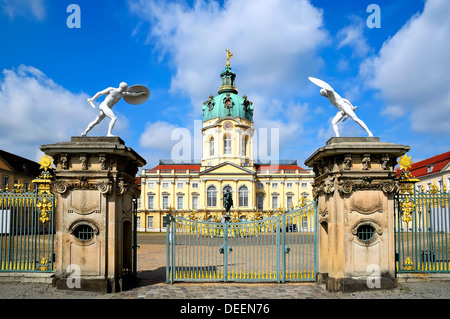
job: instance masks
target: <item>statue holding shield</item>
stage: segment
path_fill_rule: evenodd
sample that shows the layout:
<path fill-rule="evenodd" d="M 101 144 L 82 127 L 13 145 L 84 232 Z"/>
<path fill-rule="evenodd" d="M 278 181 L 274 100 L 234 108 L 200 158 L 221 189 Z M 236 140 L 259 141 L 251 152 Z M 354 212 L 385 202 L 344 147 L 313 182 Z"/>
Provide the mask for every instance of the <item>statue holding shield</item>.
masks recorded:
<path fill-rule="evenodd" d="M 95 120 L 91 122 L 81 136 L 86 136 L 89 131 L 106 117 L 110 118 L 110 122 L 108 130 L 107 136 L 112 136 L 112 130 L 117 120 L 117 118 L 111 109 L 123 96 L 126 102 L 130 104 L 140 104 L 144 102 L 149 98 L 150 92 L 145 86 L 139 85 L 128 87 L 127 83 L 121 82 L 118 89 L 110 87 L 97 93 L 91 98 L 87 99 L 91 106 L 95 109 L 95 105 L 92 101 L 103 95 L 107 95 L 104 101 L 100 103 L 99 108 L 100 110 Z"/>

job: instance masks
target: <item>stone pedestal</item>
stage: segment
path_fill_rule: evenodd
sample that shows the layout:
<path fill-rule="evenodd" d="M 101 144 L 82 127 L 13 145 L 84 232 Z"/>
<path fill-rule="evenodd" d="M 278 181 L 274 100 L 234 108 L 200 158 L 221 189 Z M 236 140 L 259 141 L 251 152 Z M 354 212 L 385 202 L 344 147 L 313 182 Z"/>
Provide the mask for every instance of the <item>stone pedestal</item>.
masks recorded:
<path fill-rule="evenodd" d="M 410 147 L 396 144 L 380 142 L 378 138 L 335 137 L 330 139 L 325 146 L 319 149 L 305 161 L 306 165 L 313 168 L 316 177 L 313 189 L 313 196 L 318 199 L 319 229 L 319 273 L 316 280 L 320 283 L 325 283 L 328 291 L 351 291 L 375 288 L 387 289 L 395 286 L 394 208 L 393 203 L 393 195 L 399 188 L 398 182 L 395 178 L 394 168 L 397 162 L 397 158 L 409 151 Z"/>
<path fill-rule="evenodd" d="M 139 190 L 134 181 L 138 168 L 146 164 L 145 160 L 130 148 L 125 146 L 123 141 L 117 137 L 72 137 L 71 141 L 41 146 L 41 150 L 46 154 L 53 157 L 56 166 L 54 182 L 52 188 L 57 197 L 55 213 L 55 275 L 54 282 L 57 287 L 63 289 L 69 288 L 110 292 L 121 291 L 126 279 L 132 268 L 132 217 L 133 199 L 139 197 Z"/>

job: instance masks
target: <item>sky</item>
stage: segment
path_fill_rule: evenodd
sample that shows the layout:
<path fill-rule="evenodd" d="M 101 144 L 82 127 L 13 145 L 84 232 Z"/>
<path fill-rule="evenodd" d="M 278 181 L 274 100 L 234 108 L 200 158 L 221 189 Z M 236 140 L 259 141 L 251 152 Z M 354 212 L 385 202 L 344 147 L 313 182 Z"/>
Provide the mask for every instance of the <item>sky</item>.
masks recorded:
<path fill-rule="evenodd" d="M 305 167 L 304 161 L 335 134 L 330 124 L 338 109 L 318 93 L 320 88 L 308 81 L 309 75 L 326 81 L 342 96 L 357 106 L 356 114 L 381 141 L 411 146 L 409 154 L 414 162 L 449 151 L 450 115 L 450 21 L 447 16 L 450 11 L 450 1 L 446 0 L 308 0 L 196 0 L 192 1 L 136 0 L 0 0 L 0 149 L 37 161 L 43 154 L 39 149 L 40 145 L 69 141 L 72 136 L 79 136 L 96 116 L 99 108 L 93 109 L 86 100 L 107 87 L 118 87 L 120 82 L 144 85 L 151 91 L 149 100 L 139 105 L 131 105 L 121 100 L 112 109 L 119 119 L 113 131 L 148 162 L 144 168 L 155 167 L 160 159 L 172 159 L 174 147 L 181 142 L 190 144 L 191 152 L 186 151 L 183 156 L 198 160 L 201 156 L 199 145 L 203 103 L 211 95 L 216 95 L 226 58 L 226 48 L 234 54 L 230 60 L 240 95 L 245 95 L 253 102 L 255 133 L 259 140 L 255 154 L 271 153 L 282 160 L 297 159 L 300 166 Z M 350 119 L 339 125 L 341 136 L 368 136 L 362 128 Z M 90 132 L 87 136 L 105 136 L 109 122 L 107 118 Z M 266 135 L 275 137 L 273 142 L 263 142 Z"/>

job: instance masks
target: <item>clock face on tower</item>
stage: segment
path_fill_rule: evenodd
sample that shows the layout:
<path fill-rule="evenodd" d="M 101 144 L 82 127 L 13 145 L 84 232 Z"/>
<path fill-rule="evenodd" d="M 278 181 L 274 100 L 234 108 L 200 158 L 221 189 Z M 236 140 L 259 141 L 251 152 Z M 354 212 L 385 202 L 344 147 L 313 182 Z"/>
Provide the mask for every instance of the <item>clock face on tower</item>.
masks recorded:
<path fill-rule="evenodd" d="M 233 128 L 233 124 L 229 121 L 226 121 L 224 124 L 224 128 L 227 130 L 229 130 Z"/>

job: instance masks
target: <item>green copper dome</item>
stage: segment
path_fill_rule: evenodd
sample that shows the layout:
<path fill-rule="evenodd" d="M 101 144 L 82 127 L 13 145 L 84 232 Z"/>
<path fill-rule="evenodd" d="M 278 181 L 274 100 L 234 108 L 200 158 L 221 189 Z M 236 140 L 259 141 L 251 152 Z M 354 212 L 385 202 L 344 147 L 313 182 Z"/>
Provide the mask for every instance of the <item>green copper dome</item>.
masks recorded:
<path fill-rule="evenodd" d="M 214 97 L 211 95 L 208 100 L 203 103 L 203 122 L 214 118 L 225 117 L 236 117 L 246 119 L 253 122 L 253 107 L 252 102 L 248 100 L 246 96 L 241 97 L 237 95 L 238 91 L 235 85 L 235 80 L 236 74 L 232 71 L 230 66 L 228 64 L 221 74 L 221 85 L 218 90 L 218 95 Z"/>

